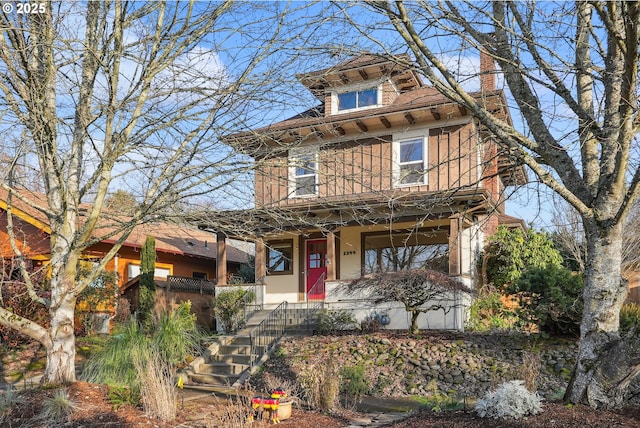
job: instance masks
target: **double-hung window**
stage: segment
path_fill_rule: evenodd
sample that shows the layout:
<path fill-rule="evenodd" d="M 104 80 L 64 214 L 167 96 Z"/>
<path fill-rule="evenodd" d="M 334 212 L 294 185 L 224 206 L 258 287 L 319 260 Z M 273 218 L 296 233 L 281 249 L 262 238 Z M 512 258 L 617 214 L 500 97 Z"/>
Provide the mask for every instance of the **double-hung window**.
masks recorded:
<path fill-rule="evenodd" d="M 426 184 L 426 176 L 425 172 L 426 158 L 425 137 L 420 137 L 396 142 L 394 151 L 396 160 L 395 165 L 395 183 L 397 186 Z"/>
<path fill-rule="evenodd" d="M 294 197 L 305 197 L 317 195 L 318 185 L 318 154 L 317 150 L 294 151 L 292 150 L 289 157 L 290 193 Z"/>

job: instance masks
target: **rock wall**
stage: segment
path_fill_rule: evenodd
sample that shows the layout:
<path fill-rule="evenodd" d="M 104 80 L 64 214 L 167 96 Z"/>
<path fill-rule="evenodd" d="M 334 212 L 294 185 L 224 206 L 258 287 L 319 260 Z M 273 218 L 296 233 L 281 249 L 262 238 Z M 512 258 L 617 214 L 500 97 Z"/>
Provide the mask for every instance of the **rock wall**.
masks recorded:
<path fill-rule="evenodd" d="M 568 382 L 574 363 L 577 346 L 576 340 L 544 338 L 538 335 L 487 334 L 432 332 L 411 338 L 404 333 L 383 332 L 367 335 L 285 337 L 271 359 L 265 364 L 263 372 L 292 380 L 309 373 L 336 370 L 352 367 L 363 367 L 372 395 L 385 396 L 431 395 L 435 393 L 454 395 L 459 398 L 481 396 L 488 390 L 506 381 L 531 377 L 527 373 L 537 370 L 536 388 L 547 399 L 561 397 Z"/>

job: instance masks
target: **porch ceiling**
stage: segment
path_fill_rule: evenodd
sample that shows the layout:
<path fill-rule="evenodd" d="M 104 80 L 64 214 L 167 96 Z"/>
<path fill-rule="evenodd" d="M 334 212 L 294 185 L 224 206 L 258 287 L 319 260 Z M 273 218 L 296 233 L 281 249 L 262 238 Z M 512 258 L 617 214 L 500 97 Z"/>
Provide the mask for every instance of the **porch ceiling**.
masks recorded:
<path fill-rule="evenodd" d="M 284 207 L 268 207 L 239 211 L 222 211 L 209 216 L 207 221 L 200 222 L 199 227 L 225 233 L 228 237 L 247 238 L 255 238 L 274 233 L 310 230 L 322 230 L 331 231 L 346 226 L 384 224 L 391 222 L 412 221 L 420 220 L 425 221 L 447 218 L 457 214 L 468 215 L 489 213 L 495 209 L 495 203 L 485 189 L 471 189 L 454 192 L 415 192 L 398 195 L 379 195 L 366 197 L 360 196 L 352 198 L 326 198 L 310 200 L 308 202 Z"/>

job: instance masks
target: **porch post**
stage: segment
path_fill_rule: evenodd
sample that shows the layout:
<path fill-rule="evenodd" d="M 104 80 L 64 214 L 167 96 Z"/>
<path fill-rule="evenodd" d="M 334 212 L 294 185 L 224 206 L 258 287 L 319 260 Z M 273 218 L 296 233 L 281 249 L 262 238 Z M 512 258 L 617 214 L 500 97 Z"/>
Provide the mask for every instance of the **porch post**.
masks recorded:
<path fill-rule="evenodd" d="M 450 217 L 449 248 L 449 275 L 454 276 L 461 276 L 460 244 L 459 240 L 460 230 L 460 215 L 455 215 Z"/>
<path fill-rule="evenodd" d="M 266 250 L 265 246 L 264 241 L 261 237 L 257 237 L 255 241 L 255 265 L 254 269 L 255 275 L 255 283 L 264 283 L 264 279 L 266 275 Z"/>
<path fill-rule="evenodd" d="M 329 232 L 327 235 L 327 256 L 326 263 L 327 273 L 326 280 L 331 281 L 336 280 L 337 275 L 336 268 L 337 270 L 336 257 L 335 232 Z"/>
<path fill-rule="evenodd" d="M 217 281 L 216 285 L 221 286 L 227 285 L 227 265 L 226 242 L 226 235 L 222 233 L 217 233 L 217 250 L 216 267 Z"/>

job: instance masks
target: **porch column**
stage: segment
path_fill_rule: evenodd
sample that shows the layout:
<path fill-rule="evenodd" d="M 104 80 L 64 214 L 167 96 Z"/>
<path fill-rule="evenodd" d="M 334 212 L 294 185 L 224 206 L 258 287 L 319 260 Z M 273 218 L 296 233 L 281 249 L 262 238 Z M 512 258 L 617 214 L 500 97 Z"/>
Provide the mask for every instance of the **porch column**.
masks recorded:
<path fill-rule="evenodd" d="M 227 285 L 227 265 L 226 242 L 226 235 L 222 233 L 217 233 L 217 252 L 216 265 L 217 285 L 222 286 Z"/>
<path fill-rule="evenodd" d="M 255 275 L 255 283 L 264 283 L 264 279 L 266 275 L 266 249 L 264 241 L 261 237 L 257 237 L 255 241 L 255 265 L 254 269 Z"/>
<path fill-rule="evenodd" d="M 327 235 L 327 245 L 326 264 L 327 272 L 326 281 L 332 281 L 336 280 L 337 274 L 336 270 L 337 268 L 336 260 L 337 260 L 336 254 L 335 237 L 335 233 L 330 231 Z"/>
<path fill-rule="evenodd" d="M 461 276 L 461 269 L 460 250 L 461 248 L 459 240 L 460 236 L 460 216 L 458 215 L 450 217 L 449 246 L 449 275 L 454 276 Z"/>

